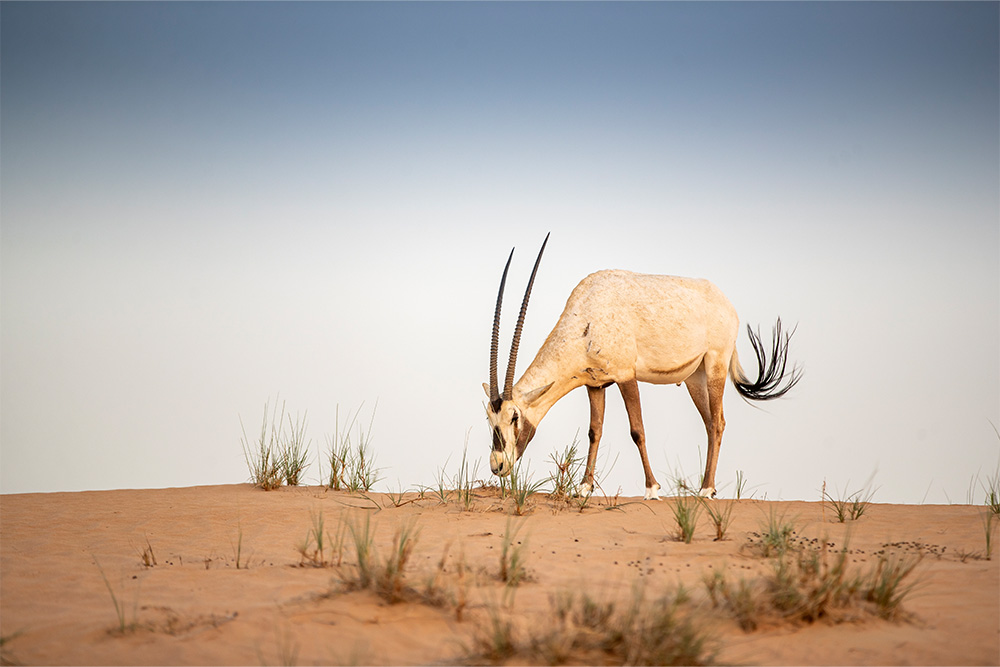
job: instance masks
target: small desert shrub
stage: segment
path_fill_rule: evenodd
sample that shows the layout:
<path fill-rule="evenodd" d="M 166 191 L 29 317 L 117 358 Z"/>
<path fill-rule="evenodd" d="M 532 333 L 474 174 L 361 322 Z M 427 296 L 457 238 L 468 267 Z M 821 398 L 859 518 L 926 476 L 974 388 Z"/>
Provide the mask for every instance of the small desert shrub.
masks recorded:
<path fill-rule="evenodd" d="M 753 494 L 747 495 L 747 481 L 744 472 L 741 470 L 736 470 L 736 500 L 748 499 L 752 499 Z"/>
<path fill-rule="evenodd" d="M 136 550 L 139 554 L 141 563 L 143 567 L 150 568 L 155 566 L 158 564 L 152 547 L 149 540 L 148 536 L 144 537 L 146 546 L 141 551 L 137 549 Z"/>
<path fill-rule="evenodd" d="M 342 553 L 345 528 L 342 518 L 338 523 L 336 537 L 332 537 L 325 527 L 325 521 L 322 509 L 318 512 L 310 512 L 311 525 L 305 537 L 298 547 L 301 558 L 300 565 L 310 565 L 316 567 L 325 567 L 333 564 L 340 566 L 342 562 Z"/>
<path fill-rule="evenodd" d="M 723 573 L 717 571 L 704 578 L 704 583 L 714 606 L 726 609 L 746 632 L 756 629 L 764 618 L 773 617 L 810 623 L 822 619 L 843 620 L 861 612 L 868 613 L 890 620 L 900 617 L 902 602 L 917 586 L 911 576 L 922 558 L 921 554 L 911 555 L 879 554 L 879 560 L 865 571 L 848 573 L 848 546 L 832 553 L 824 541 L 819 548 L 789 545 L 777 554 L 769 574 L 756 581 L 741 580 L 735 587 L 729 583 Z"/>
<path fill-rule="evenodd" d="M 713 570 L 710 574 L 705 576 L 703 580 L 714 607 L 727 607 L 742 629 L 747 632 L 757 629 L 760 615 L 760 597 L 754 580 L 741 579 L 738 585 L 734 587 L 728 581 L 723 571 Z"/>
<path fill-rule="evenodd" d="M 823 498 L 824 502 L 836 515 L 838 522 L 843 523 L 849 520 L 859 520 L 867 510 L 877 489 L 871 489 L 871 479 L 864 487 L 852 493 L 847 494 L 847 487 L 835 497 L 826 492 L 824 483 Z"/>
<path fill-rule="evenodd" d="M 281 453 L 280 432 L 284 418 L 284 402 L 279 416 L 276 404 L 272 412 L 270 425 L 268 419 L 268 403 L 265 402 L 260 434 L 256 444 L 251 444 L 240 417 L 240 422 L 243 435 L 241 442 L 246 462 L 250 471 L 251 481 L 257 486 L 264 490 L 272 490 L 280 487 L 284 479 L 283 463 Z"/>
<path fill-rule="evenodd" d="M 524 526 L 524 519 L 515 524 L 512 518 L 508 518 L 501 544 L 499 578 L 509 587 L 515 587 L 527 578 L 527 572 L 524 565 L 525 557 L 526 539 L 516 542 L 517 537 Z"/>
<path fill-rule="evenodd" d="M 335 421 L 335 433 L 327 438 L 329 449 L 327 454 L 330 470 L 327 486 L 334 490 L 347 490 L 355 493 L 361 491 L 368 492 L 381 478 L 381 469 L 375 467 L 375 456 L 371 447 L 371 443 L 375 409 L 373 409 L 367 432 L 357 421 L 363 405 L 352 416 L 348 416 L 346 428 L 340 430 L 339 405 L 336 410 Z M 352 431 L 357 425 L 357 435 L 352 437 Z"/>
<path fill-rule="evenodd" d="M 489 608 L 489 622 L 477 626 L 473 648 L 466 657 L 471 663 L 515 661 L 535 664 L 542 660 L 550 664 L 700 665 L 711 664 L 713 658 L 712 641 L 706 627 L 696 621 L 687 604 L 687 596 L 680 591 L 670 592 L 656 599 L 647 600 L 642 589 L 637 588 L 628 609 L 617 611 L 614 604 L 597 602 L 585 594 L 578 598 L 571 594 L 550 598 L 552 624 L 535 627 L 522 638 L 515 631 L 509 615 L 504 613 L 495 605 Z"/>
<path fill-rule="evenodd" d="M 752 533 L 747 544 L 743 548 L 750 551 L 756 555 L 766 558 L 783 555 L 795 545 L 797 538 L 794 521 L 786 518 L 783 512 L 779 515 L 772 506 L 766 522 L 761 524 L 758 532 Z"/>
<path fill-rule="evenodd" d="M 478 471 L 479 461 L 477 460 L 470 471 L 467 454 L 468 450 L 468 433 L 466 436 L 461 464 L 454 480 L 454 487 L 460 501 L 465 511 L 469 511 L 472 507 L 475 497 L 473 491 L 475 485 L 475 481 Z"/>
<path fill-rule="evenodd" d="M 529 500 L 543 488 L 546 480 L 536 482 L 532 480 L 529 464 L 524 464 L 523 458 L 513 466 L 509 479 L 508 493 L 513 502 L 513 513 L 521 517 L 530 509 Z"/>
<path fill-rule="evenodd" d="M 487 623 L 477 624 L 473 637 L 473 647 L 469 651 L 470 663 L 478 663 L 482 661 L 487 661 L 498 664 L 517 654 L 521 648 L 516 641 L 513 624 L 509 612 L 505 612 L 497 604 L 491 604 L 487 610 L 488 616 Z"/>
<path fill-rule="evenodd" d="M 412 523 L 405 524 L 395 533 L 392 549 L 387 557 L 383 559 L 378 556 L 374 543 L 374 533 L 370 523 L 370 516 L 366 514 L 363 522 L 348 521 L 348 529 L 354 542 L 356 561 L 356 575 L 353 579 L 342 576 L 349 587 L 354 588 L 371 590 L 388 602 L 395 603 L 404 599 L 404 594 L 409 590 L 404 584 L 404 571 L 417 541 L 417 534 Z"/>
<path fill-rule="evenodd" d="M 715 541 L 721 541 L 725 539 L 725 535 L 731 522 L 733 509 L 735 502 L 734 500 L 725 501 L 699 498 L 703 508 L 708 515 L 715 528 Z"/>
<path fill-rule="evenodd" d="M 900 614 L 902 601 L 920 584 L 917 580 L 907 581 L 921 561 L 923 554 L 899 556 L 891 555 L 881 555 L 873 571 L 864 579 L 860 587 L 868 601 L 874 603 L 879 616 L 891 621 Z"/>
<path fill-rule="evenodd" d="M 703 504 L 700 498 L 682 490 L 672 505 L 672 511 L 677 527 L 677 539 L 689 545 L 692 541 Z"/>
<path fill-rule="evenodd" d="M 583 468 L 586 462 L 578 453 L 578 437 L 574 436 L 573 442 L 565 448 L 561 454 L 557 453 L 550 454 L 550 460 L 554 465 L 556 469 L 549 479 L 551 483 L 551 497 L 556 500 L 569 500 L 579 496 L 579 484 L 576 480 L 581 479 Z"/>
<path fill-rule="evenodd" d="M 280 451 L 279 458 L 284 479 L 289 486 L 298 486 L 302 480 L 302 476 L 308 465 L 307 461 L 310 442 L 306 442 L 305 437 L 307 414 L 300 417 L 296 416 L 295 422 L 288 414 L 288 431 L 280 434 Z"/>

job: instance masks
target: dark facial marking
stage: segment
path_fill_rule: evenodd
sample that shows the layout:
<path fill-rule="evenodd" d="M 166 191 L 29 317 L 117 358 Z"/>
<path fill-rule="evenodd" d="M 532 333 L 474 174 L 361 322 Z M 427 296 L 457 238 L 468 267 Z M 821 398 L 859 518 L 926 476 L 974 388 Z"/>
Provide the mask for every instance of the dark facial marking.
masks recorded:
<path fill-rule="evenodd" d="M 503 442 L 501 434 L 499 427 L 494 427 L 493 431 L 492 444 L 494 451 L 503 451 Z"/>
<path fill-rule="evenodd" d="M 535 426 L 526 420 L 522 420 L 521 429 L 517 432 L 516 447 L 518 459 L 522 456 L 527 445 L 533 437 L 535 430 Z"/>

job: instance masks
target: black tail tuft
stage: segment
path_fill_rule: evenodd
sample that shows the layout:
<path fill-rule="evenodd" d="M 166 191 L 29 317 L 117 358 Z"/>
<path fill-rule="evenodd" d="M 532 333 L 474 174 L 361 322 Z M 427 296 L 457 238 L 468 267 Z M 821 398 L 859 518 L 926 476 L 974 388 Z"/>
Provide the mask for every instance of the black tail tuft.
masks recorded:
<path fill-rule="evenodd" d="M 769 361 L 764 348 L 759 331 L 755 333 L 748 324 L 747 329 L 758 364 L 758 379 L 752 383 L 745 377 L 734 378 L 734 384 L 739 394 L 746 399 L 758 401 L 775 399 L 784 395 L 800 381 L 802 372 L 797 366 L 786 373 L 789 341 L 794 332 L 782 335 L 781 321 L 779 317 L 772 332 L 772 347 Z"/>

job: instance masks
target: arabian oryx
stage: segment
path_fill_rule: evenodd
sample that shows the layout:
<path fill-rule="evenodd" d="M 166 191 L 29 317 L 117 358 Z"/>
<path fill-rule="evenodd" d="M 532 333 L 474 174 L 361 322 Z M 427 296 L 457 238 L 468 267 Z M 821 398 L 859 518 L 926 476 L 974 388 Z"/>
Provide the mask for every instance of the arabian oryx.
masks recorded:
<path fill-rule="evenodd" d="M 707 460 L 700 494 L 711 497 L 715 495 L 715 474 L 725 422 L 722 401 L 727 376 L 744 399 L 767 400 L 782 396 L 801 379 L 797 367 L 786 373 L 789 334 L 782 337 L 780 317 L 774 329 L 769 361 L 759 335 L 747 327 L 758 365 L 758 379 L 751 382 L 743 372 L 735 348 L 740 321 L 732 305 L 715 285 L 706 280 L 612 270 L 599 271 L 584 278 L 571 293 L 561 316 L 525 373 L 514 383 L 515 364 L 523 322 L 532 286 L 547 240 L 546 236 L 532 271 L 517 320 L 502 394 L 497 387 L 498 336 L 503 292 L 513 250 L 504 269 L 496 304 L 492 334 L 489 385 L 483 384 L 488 396 L 487 415 L 492 432 L 491 470 L 498 476 L 508 476 L 533 436 L 540 421 L 558 400 L 577 387 L 586 386 L 590 404 L 589 451 L 580 493 L 592 493 L 596 458 L 603 427 L 606 387 L 617 383 L 625 402 L 633 441 L 637 444 L 645 476 L 645 499 L 658 499 L 658 485 L 648 462 L 637 382 L 657 384 L 685 384 L 705 424 L 708 439 Z"/>

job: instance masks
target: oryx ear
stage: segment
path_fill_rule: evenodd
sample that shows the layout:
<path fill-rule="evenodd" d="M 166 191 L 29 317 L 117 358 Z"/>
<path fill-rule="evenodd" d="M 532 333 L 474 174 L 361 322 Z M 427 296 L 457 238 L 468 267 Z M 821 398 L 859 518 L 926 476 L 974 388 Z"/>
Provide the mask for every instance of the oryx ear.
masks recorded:
<path fill-rule="evenodd" d="M 487 383 L 483 383 L 482 385 L 485 392 L 488 398 L 491 398 L 489 386 Z"/>
<path fill-rule="evenodd" d="M 523 398 L 525 404 L 530 405 L 534 402 L 550 389 L 553 383 L 548 384 L 537 388 L 526 393 Z"/>

